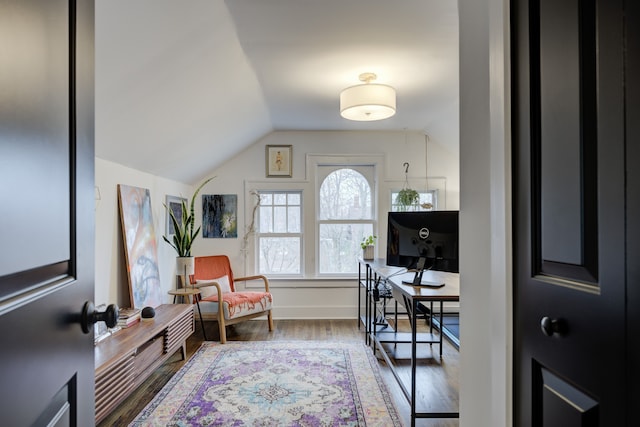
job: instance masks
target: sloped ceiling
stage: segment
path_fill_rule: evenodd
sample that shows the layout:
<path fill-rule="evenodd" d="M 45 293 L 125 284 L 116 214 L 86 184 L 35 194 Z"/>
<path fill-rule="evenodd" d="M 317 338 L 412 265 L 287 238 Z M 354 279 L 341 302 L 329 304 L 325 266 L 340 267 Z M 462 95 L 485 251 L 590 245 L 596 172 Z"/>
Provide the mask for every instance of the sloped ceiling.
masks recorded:
<path fill-rule="evenodd" d="M 454 151 L 458 152 L 458 25 L 457 2 L 449 0 L 193 0 L 96 0 L 96 155 L 101 158 L 184 183 L 194 183 L 216 167 L 274 130 L 418 130 L 429 134 L 432 140 Z M 359 83 L 358 74 L 372 71 L 378 75 L 377 82 L 394 86 L 397 91 L 397 114 L 392 118 L 376 122 L 351 122 L 339 116 L 339 92 L 345 88 Z"/>

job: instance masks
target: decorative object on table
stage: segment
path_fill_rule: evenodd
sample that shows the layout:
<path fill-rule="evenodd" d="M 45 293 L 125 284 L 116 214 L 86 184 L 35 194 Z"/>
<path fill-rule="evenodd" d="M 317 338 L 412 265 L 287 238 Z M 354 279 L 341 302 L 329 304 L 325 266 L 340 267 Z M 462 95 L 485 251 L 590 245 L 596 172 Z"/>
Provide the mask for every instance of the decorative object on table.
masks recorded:
<path fill-rule="evenodd" d="M 292 177 L 292 145 L 267 145 L 265 157 L 266 159 L 266 177 Z"/>
<path fill-rule="evenodd" d="M 419 194 L 416 190 L 409 188 L 408 178 L 408 174 L 409 164 L 410 163 L 406 162 L 402 165 L 405 167 L 405 180 L 403 188 L 396 196 L 396 203 L 399 207 L 401 211 L 406 211 L 413 207 L 418 203 L 419 199 Z"/>
<path fill-rule="evenodd" d="M 175 227 L 171 218 L 170 212 L 172 212 L 177 221 L 180 227 L 182 223 L 182 206 L 183 202 L 186 206 L 187 199 L 181 197 L 166 195 L 165 205 L 166 207 L 166 236 L 171 237 L 175 234 Z"/>
<path fill-rule="evenodd" d="M 202 198 L 202 228 L 203 238 L 237 238 L 237 195 L 203 195 Z"/>
<path fill-rule="evenodd" d="M 144 320 L 149 320 L 154 318 L 155 316 L 155 309 L 152 307 L 144 307 L 141 311 L 141 318 Z"/>
<path fill-rule="evenodd" d="M 185 257 L 176 257 L 176 275 L 180 277 L 181 285 L 182 288 L 186 287 L 189 283 L 188 277 L 194 274 L 194 256 L 187 256 Z"/>
<path fill-rule="evenodd" d="M 133 421 L 129 426 L 168 425 L 240 425 L 289 426 L 299 425 L 384 426 L 395 427 L 403 426 L 391 395 L 381 375 L 377 359 L 364 343 L 315 341 L 263 342 L 231 342 L 223 346 L 206 341 Z"/>
<path fill-rule="evenodd" d="M 363 251 L 363 260 L 373 260 L 375 256 L 375 242 L 378 236 L 372 235 L 364 237 L 360 244 Z"/>
<path fill-rule="evenodd" d="M 130 305 L 137 308 L 145 306 L 156 306 L 162 303 L 162 295 L 159 274 L 156 238 L 151 208 L 150 193 L 147 189 L 118 184 L 119 205 L 130 292 Z"/>
<path fill-rule="evenodd" d="M 137 308 L 119 308 L 119 316 L 117 325 L 123 328 L 127 328 L 139 322 L 141 317 L 141 309 Z"/>
<path fill-rule="evenodd" d="M 187 199 L 181 199 L 179 215 L 176 215 L 169 205 L 165 204 L 165 209 L 169 215 L 173 226 L 174 234 L 170 236 L 164 234 L 163 238 L 176 252 L 178 258 L 176 268 L 176 274 L 181 277 L 182 287 L 186 287 L 189 275 L 193 274 L 193 260 L 180 260 L 180 258 L 192 258 L 191 249 L 194 241 L 200 231 L 201 226 L 195 228 L 195 200 L 198 194 L 205 185 L 216 177 L 210 177 L 201 183 L 192 196 L 189 205 L 187 205 Z"/>

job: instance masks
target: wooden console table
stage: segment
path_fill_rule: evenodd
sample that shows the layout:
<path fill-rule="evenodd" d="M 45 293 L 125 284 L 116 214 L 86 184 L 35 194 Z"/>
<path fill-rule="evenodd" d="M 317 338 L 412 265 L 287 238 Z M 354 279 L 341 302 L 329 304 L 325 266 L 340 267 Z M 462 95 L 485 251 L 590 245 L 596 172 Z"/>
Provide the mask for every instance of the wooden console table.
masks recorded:
<path fill-rule="evenodd" d="M 121 330 L 97 344 L 95 348 L 95 398 L 96 424 L 106 416 L 168 358 L 180 349 L 184 359 L 186 355 L 186 340 L 194 331 L 194 313 L 192 304 L 169 304 L 156 307 L 156 314 L 153 319 L 143 320 L 132 326 Z"/>

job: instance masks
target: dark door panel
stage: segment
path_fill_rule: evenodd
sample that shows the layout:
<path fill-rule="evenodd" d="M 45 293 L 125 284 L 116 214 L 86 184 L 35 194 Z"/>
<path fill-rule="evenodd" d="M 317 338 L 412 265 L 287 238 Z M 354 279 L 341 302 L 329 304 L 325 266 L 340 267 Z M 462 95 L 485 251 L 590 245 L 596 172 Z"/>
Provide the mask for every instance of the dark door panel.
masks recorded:
<path fill-rule="evenodd" d="M 627 371 L 626 358 L 626 304 L 625 249 L 628 223 L 638 220 L 627 215 L 625 189 L 627 184 L 626 165 L 624 70 L 624 3 L 612 0 L 513 0 L 512 5 L 513 49 L 514 277 L 514 426 L 592 426 L 627 425 L 625 398 Z"/>
<path fill-rule="evenodd" d="M 93 40 L 94 0 L 0 0 L 0 164 L 0 179 L 2 190 L 0 233 L 2 240 L 0 258 L 0 425 L 6 426 L 90 426 L 94 424 L 94 356 L 93 335 L 81 333 L 80 317 L 85 301 L 93 300 L 94 266 L 94 159 Z"/>

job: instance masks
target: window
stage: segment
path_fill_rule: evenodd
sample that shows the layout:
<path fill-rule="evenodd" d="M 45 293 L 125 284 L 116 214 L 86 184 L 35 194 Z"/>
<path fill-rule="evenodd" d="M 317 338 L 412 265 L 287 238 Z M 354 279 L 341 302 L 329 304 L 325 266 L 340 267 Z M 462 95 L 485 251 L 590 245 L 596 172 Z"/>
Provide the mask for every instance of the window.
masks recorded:
<path fill-rule="evenodd" d="M 260 202 L 257 232 L 258 270 L 259 274 L 267 274 L 283 276 L 292 275 L 300 275 L 302 271 L 302 246 L 303 242 L 302 223 L 302 191 L 259 191 Z"/>
<path fill-rule="evenodd" d="M 391 191 L 391 211 L 401 211 L 405 210 L 412 211 L 429 211 L 437 209 L 437 196 L 438 190 L 430 190 L 428 191 L 418 191 L 419 195 L 419 200 L 417 204 L 412 205 L 408 207 L 401 206 L 396 203 L 396 198 L 399 192 L 400 191 Z M 429 205 L 430 203 L 431 207 L 425 206 L 423 205 Z"/>
<path fill-rule="evenodd" d="M 317 232 L 318 238 L 317 257 L 318 263 L 317 268 L 319 274 L 329 275 L 348 274 L 357 273 L 357 259 L 361 254 L 360 243 L 365 236 L 373 234 L 374 226 L 374 196 L 371 183 L 374 171 L 373 166 L 346 167 L 342 166 L 318 166 L 318 172 L 320 185 L 318 193 L 318 201 Z"/>
<path fill-rule="evenodd" d="M 274 279 L 281 279 L 277 286 L 289 286 L 284 284 L 293 280 L 296 287 L 335 286 L 335 279 L 356 277 L 358 272 L 358 260 L 362 255 L 360 243 L 365 236 L 377 234 L 377 220 L 378 204 L 376 183 L 380 181 L 378 174 L 384 169 L 384 155 L 325 155 L 309 154 L 307 158 L 305 180 L 293 180 L 246 181 L 247 196 L 259 195 L 259 202 L 249 219 L 254 224 L 251 243 L 245 245 L 248 266 L 252 274 L 264 274 Z"/>

